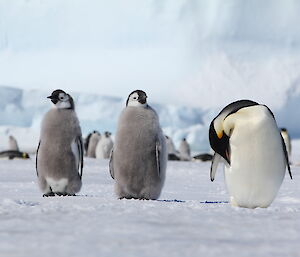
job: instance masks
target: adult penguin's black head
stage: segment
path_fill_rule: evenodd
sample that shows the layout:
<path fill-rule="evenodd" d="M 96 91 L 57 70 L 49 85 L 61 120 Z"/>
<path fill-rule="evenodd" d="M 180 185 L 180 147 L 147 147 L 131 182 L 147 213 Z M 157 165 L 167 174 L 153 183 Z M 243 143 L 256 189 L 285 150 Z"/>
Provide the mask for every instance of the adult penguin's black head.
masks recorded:
<path fill-rule="evenodd" d="M 258 105 L 259 104 L 255 102 L 250 100 L 239 100 L 228 105 L 214 118 L 210 125 L 209 132 L 209 138 L 210 144 L 212 149 L 219 154 L 230 164 L 230 138 L 231 134 L 230 132 L 225 133 L 224 129 L 223 124 L 226 118 L 232 114 L 243 108 L 251 106 Z"/>

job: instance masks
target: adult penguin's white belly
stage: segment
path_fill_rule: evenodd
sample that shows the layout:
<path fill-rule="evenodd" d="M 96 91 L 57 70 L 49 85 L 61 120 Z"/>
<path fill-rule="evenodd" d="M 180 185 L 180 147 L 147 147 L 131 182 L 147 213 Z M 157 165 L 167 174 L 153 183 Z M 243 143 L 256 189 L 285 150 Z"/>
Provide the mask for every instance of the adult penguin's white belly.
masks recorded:
<path fill-rule="evenodd" d="M 234 128 L 230 137 L 229 143 L 230 147 L 230 165 L 225 164 L 225 180 L 230 196 L 231 205 L 250 208 L 263 207 L 268 207 L 272 202 L 277 194 L 283 180 L 285 173 L 286 162 L 282 147 L 282 140 L 275 121 L 268 109 L 264 106 L 258 105 L 239 110 L 238 112 L 228 117 L 224 122 L 224 128 L 234 121 Z"/>

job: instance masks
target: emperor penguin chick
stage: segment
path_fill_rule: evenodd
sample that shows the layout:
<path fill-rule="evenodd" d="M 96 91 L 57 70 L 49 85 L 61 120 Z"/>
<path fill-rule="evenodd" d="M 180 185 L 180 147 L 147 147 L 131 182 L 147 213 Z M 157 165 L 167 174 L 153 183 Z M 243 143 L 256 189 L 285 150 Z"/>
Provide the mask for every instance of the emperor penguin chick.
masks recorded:
<path fill-rule="evenodd" d="M 111 138 L 111 133 L 106 131 L 99 141 L 96 148 L 96 158 L 99 159 L 109 159 L 111 151 L 113 147 L 113 142 Z"/>
<path fill-rule="evenodd" d="M 92 158 L 96 158 L 96 149 L 97 145 L 101 138 L 101 136 L 99 132 L 98 131 L 94 131 L 90 136 L 88 144 L 87 153 L 87 157 Z"/>
<path fill-rule="evenodd" d="M 126 108 L 121 112 L 118 123 L 113 150 L 111 154 L 110 163 L 110 173 L 115 182 L 115 190 L 117 195 L 120 199 L 124 198 L 145 199 L 158 199 L 164 184 L 167 160 L 167 154 L 164 135 L 162 132 L 157 114 L 147 103 L 147 97 L 145 92 L 140 90 L 136 90 L 129 95 L 126 104 Z"/>
<path fill-rule="evenodd" d="M 80 191 L 82 183 L 81 181 L 83 168 L 83 147 L 81 130 L 77 116 L 74 109 L 74 103 L 72 97 L 62 90 L 56 90 L 48 97 L 54 105 L 54 107 L 46 113 L 42 121 L 39 146 L 38 146 L 36 158 L 36 168 L 39 184 L 44 196 L 65 195 L 73 195 Z"/>
<path fill-rule="evenodd" d="M 284 178 L 286 166 L 292 179 L 286 148 L 278 128 L 273 114 L 268 107 L 249 100 L 241 100 L 232 103 L 225 107 L 216 117 L 211 123 L 209 133 L 209 138 L 211 146 L 215 153 L 212 162 L 210 177 L 213 182 L 219 160 L 225 161 L 225 181 L 230 197 L 231 205 L 248 208 L 267 207 L 271 204 L 276 196 Z"/>
<path fill-rule="evenodd" d="M 165 138 L 166 143 L 167 153 L 170 154 L 176 154 L 176 151 L 172 138 L 168 137 L 170 136 L 165 135 L 166 140 Z"/>
<path fill-rule="evenodd" d="M 19 151 L 19 149 L 17 141 L 11 134 L 9 137 L 9 150 L 14 151 Z"/>
<path fill-rule="evenodd" d="M 179 156 L 179 152 L 177 152 L 173 142 L 172 138 L 166 135 L 165 134 L 166 147 L 168 155 L 168 160 L 180 160 Z"/>
<path fill-rule="evenodd" d="M 186 138 L 183 138 L 180 143 L 179 147 L 180 159 L 184 161 L 188 161 L 191 160 L 190 146 L 186 140 Z"/>

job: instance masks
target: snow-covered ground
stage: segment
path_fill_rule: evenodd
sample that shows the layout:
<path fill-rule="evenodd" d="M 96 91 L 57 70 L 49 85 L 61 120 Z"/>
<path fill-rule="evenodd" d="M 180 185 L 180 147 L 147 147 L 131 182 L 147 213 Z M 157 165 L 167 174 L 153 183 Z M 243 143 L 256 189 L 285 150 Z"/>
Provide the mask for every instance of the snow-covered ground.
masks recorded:
<path fill-rule="evenodd" d="M 29 257 L 92 256 L 222 256 L 258 256 L 265 257 L 300 256 L 300 166 L 292 165 L 293 181 L 286 176 L 278 195 L 272 205 L 266 209 L 253 209 L 233 208 L 227 203 L 228 197 L 224 184 L 222 172 L 217 173 L 216 180 L 212 183 L 209 179 L 209 171 L 210 163 L 190 162 L 169 162 L 166 182 L 160 200 L 180 200 L 178 201 L 158 201 L 116 200 L 113 189 L 113 182 L 108 171 L 108 162 L 90 159 L 85 160 L 83 187 L 77 197 L 42 198 L 36 182 L 34 157 L 30 160 L 0 160 L 0 256 Z M 300 141 L 293 141 L 293 163 L 300 162 Z M 218 201 L 223 203 L 205 203 L 205 201 Z"/>

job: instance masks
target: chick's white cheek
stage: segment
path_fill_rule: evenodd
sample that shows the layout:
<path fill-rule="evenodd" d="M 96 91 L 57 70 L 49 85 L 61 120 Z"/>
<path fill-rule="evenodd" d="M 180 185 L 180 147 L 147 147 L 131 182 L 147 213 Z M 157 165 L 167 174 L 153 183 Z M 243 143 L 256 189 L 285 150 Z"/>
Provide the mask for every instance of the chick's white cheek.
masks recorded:
<path fill-rule="evenodd" d="M 71 106 L 70 102 L 69 101 L 65 102 L 67 101 L 63 102 L 59 101 L 55 106 L 59 109 L 64 109 L 72 107 Z"/>
<path fill-rule="evenodd" d="M 143 105 L 136 100 L 130 100 L 128 104 L 128 106 L 141 106 Z"/>
<path fill-rule="evenodd" d="M 64 100 L 65 96 L 63 93 L 60 93 L 58 96 L 58 97 L 60 100 Z"/>

